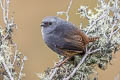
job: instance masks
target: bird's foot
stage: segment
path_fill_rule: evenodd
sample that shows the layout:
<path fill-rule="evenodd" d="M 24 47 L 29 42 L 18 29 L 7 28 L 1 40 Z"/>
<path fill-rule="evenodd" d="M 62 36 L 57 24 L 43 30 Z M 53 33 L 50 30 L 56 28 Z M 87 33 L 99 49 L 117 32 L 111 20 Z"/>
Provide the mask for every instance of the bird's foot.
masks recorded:
<path fill-rule="evenodd" d="M 65 63 L 67 62 L 65 61 L 69 61 L 67 60 L 71 58 L 72 57 L 68 57 L 66 58 L 62 61 L 57 64 L 56 65 L 54 68 L 60 67 Z"/>

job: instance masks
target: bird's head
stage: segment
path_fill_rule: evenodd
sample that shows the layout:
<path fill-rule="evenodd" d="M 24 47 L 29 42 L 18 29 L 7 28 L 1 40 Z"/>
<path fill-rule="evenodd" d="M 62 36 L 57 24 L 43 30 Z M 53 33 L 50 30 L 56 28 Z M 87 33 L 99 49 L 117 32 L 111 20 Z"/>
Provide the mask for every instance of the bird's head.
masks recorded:
<path fill-rule="evenodd" d="M 47 27 L 45 28 L 49 27 L 53 27 L 59 23 L 60 21 L 60 19 L 58 17 L 54 16 L 47 16 L 49 17 L 45 17 L 42 21 L 41 23 L 41 27 L 45 27 L 43 28 Z"/>
<path fill-rule="evenodd" d="M 49 33 L 55 30 L 57 26 L 58 28 L 58 25 L 61 25 L 59 24 L 64 23 L 64 20 L 58 17 L 54 16 L 50 16 L 46 17 L 42 20 L 41 25 L 43 34 L 44 33 Z"/>

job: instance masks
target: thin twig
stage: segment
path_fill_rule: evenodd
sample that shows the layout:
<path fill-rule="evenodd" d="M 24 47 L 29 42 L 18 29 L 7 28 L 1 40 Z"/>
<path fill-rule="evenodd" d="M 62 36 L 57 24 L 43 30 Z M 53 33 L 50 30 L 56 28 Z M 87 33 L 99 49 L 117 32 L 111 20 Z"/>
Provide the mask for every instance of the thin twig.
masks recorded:
<path fill-rule="evenodd" d="M 95 25 L 97 21 L 102 20 L 100 19 L 105 18 L 106 15 L 104 14 L 107 12 L 103 12 L 105 13 L 103 14 L 99 17 L 91 24 L 90 25 L 86 33 L 87 34 L 88 34 L 91 28 Z"/>
<path fill-rule="evenodd" d="M 55 74 L 59 68 L 57 66 L 56 68 L 56 64 L 54 68 L 51 72 L 50 75 L 49 80 L 52 80 Z M 62 58 L 61 61 L 60 59 L 58 63 L 64 60 Z"/>
<path fill-rule="evenodd" d="M 70 0 L 70 2 L 68 8 L 66 12 L 66 21 L 69 21 L 70 16 L 69 15 L 70 9 L 72 4 L 72 0 Z"/>
<path fill-rule="evenodd" d="M 21 80 L 22 72 L 24 68 L 24 61 L 26 60 L 26 56 L 24 56 L 23 60 L 22 58 L 22 63 L 21 68 L 19 73 L 18 80 Z"/>
<path fill-rule="evenodd" d="M 14 80 L 13 76 L 12 76 L 10 71 L 8 67 L 5 62 L 6 61 L 2 58 L 1 54 L 0 56 L 1 60 L 0 60 L 2 63 L 5 69 L 5 70 L 7 73 L 10 79 L 10 80 Z"/>
<path fill-rule="evenodd" d="M 17 45 L 15 43 L 15 48 L 14 59 L 12 65 L 14 65 L 17 58 L 17 52 L 18 54 Z"/>
<path fill-rule="evenodd" d="M 49 80 L 52 80 L 55 74 L 59 68 L 57 66 L 53 71 L 50 77 L 49 76 Z"/>

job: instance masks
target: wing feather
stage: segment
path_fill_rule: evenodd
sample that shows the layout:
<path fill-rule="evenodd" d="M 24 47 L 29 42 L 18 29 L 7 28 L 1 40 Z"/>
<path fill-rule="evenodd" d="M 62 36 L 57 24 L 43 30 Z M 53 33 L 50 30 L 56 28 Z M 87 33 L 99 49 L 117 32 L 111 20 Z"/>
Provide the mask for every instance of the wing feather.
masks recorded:
<path fill-rule="evenodd" d="M 89 40 L 87 36 L 84 34 L 86 33 L 84 33 L 79 29 L 75 27 L 72 25 L 66 25 L 68 26 L 64 25 L 60 25 L 65 27 L 64 28 L 64 29 L 61 35 L 61 36 L 63 39 L 63 45 L 58 46 L 60 45 L 56 46 L 61 49 L 67 50 L 68 52 L 68 50 L 73 51 L 84 51 L 86 46 L 87 43 L 88 45 Z M 60 28 L 62 27 L 57 27 Z"/>

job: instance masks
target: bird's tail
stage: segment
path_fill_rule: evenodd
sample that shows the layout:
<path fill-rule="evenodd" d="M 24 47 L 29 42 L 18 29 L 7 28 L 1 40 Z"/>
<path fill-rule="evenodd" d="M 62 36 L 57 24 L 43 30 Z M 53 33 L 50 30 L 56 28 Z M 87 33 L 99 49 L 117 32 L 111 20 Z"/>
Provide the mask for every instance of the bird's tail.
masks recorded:
<path fill-rule="evenodd" d="M 93 42 L 97 40 L 98 39 L 100 38 L 98 37 L 89 37 L 89 42 Z"/>

